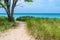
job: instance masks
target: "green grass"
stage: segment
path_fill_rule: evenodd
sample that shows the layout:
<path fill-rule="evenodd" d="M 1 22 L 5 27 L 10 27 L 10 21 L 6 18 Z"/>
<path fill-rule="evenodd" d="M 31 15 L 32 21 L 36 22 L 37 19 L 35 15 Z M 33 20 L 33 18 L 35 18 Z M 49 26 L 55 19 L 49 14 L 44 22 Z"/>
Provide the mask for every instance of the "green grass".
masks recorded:
<path fill-rule="evenodd" d="M 22 16 L 20 17 L 19 17 L 15 20 L 22 21 L 26 21 L 31 19 L 29 18 L 35 18 L 31 16 Z"/>
<path fill-rule="evenodd" d="M 26 20 L 24 19 L 27 24 L 27 27 L 26 27 L 28 31 L 29 34 L 33 36 L 36 40 L 60 40 L 60 18 L 42 18 L 30 17 L 30 18 Z M 19 19 L 22 21 L 20 18 Z M 22 17 L 21 16 L 21 18 L 22 18 Z M 26 18 L 26 17 L 25 16 L 25 18 Z"/>
<path fill-rule="evenodd" d="M 13 24 L 14 26 L 14 22 L 9 22 L 7 18 L 8 17 L 0 16 L 0 32 L 2 32 L 6 30 L 7 30 L 12 27 Z"/>

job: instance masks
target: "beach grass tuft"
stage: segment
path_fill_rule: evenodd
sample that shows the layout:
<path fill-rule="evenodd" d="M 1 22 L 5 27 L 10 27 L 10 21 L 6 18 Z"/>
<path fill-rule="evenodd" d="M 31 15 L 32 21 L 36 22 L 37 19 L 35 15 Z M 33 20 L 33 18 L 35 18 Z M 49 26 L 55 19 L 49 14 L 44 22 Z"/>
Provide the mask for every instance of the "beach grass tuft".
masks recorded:
<path fill-rule="evenodd" d="M 60 18 L 41 18 L 35 17 L 31 17 L 31 19 L 30 17 L 28 21 L 28 19 L 26 20 L 27 19 L 23 19 L 27 21 L 24 21 L 27 23 L 27 27 L 26 27 L 28 31 L 29 34 L 33 36 L 36 40 L 60 40 Z M 22 21 L 20 18 L 19 19 Z M 22 18 L 22 17 L 21 16 L 21 18 Z M 26 17 L 25 16 L 25 18 L 26 18 Z"/>
<path fill-rule="evenodd" d="M 7 30 L 12 27 L 13 24 L 14 26 L 14 22 L 9 22 L 7 17 L 3 16 L 0 16 L 0 32 L 5 32 L 3 31 Z"/>

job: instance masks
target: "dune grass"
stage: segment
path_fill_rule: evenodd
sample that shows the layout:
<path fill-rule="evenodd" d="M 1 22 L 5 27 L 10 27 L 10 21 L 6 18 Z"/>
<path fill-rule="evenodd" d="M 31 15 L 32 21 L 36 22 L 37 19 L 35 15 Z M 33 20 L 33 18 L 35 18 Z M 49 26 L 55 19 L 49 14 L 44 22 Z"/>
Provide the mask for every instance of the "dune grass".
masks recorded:
<path fill-rule="evenodd" d="M 7 18 L 8 17 L 2 16 L 0 16 L 0 32 L 2 32 L 12 27 L 13 24 L 14 26 L 14 22 L 9 22 Z"/>
<path fill-rule="evenodd" d="M 60 20 L 59 22 L 60 19 L 58 19 L 52 18 L 54 19 L 50 18 L 39 18 L 41 19 L 35 18 L 37 19 L 32 19 L 27 21 L 27 29 L 28 29 L 30 34 L 35 37 L 36 40 L 60 40 Z"/>
<path fill-rule="evenodd" d="M 26 21 L 32 19 L 30 18 L 35 18 L 31 16 L 22 16 L 20 17 L 19 17 L 15 20 L 22 21 Z"/>
<path fill-rule="evenodd" d="M 36 40 L 60 40 L 60 18 L 42 18 L 30 17 L 29 21 L 28 19 L 26 20 L 24 19 L 27 24 L 27 27 L 26 27 L 28 31 L 29 34 L 33 36 Z M 21 18 L 22 18 L 22 17 L 21 16 Z M 26 17 L 25 16 L 25 18 L 26 18 Z M 19 19 L 20 19 L 20 18 L 19 17 Z"/>

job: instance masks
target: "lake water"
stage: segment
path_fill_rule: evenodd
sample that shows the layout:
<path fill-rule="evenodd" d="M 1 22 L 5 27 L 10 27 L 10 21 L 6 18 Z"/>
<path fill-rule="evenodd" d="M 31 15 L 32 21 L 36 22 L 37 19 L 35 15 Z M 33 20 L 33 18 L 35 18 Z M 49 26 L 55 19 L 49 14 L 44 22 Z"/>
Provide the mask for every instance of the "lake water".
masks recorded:
<path fill-rule="evenodd" d="M 14 17 L 16 18 L 20 16 L 31 16 L 38 17 L 49 18 L 60 18 L 60 13 L 14 13 Z M 7 16 L 7 14 L 5 13 L 0 13 L 0 16 Z"/>

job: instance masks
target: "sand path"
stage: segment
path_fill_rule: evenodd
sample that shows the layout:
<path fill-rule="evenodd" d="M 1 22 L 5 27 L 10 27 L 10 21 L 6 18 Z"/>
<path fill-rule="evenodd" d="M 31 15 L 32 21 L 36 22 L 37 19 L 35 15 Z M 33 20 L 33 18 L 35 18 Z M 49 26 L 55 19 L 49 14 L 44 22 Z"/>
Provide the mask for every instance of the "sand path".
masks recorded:
<path fill-rule="evenodd" d="M 1 33 L 0 34 L 0 40 L 34 40 L 34 38 L 33 38 L 27 34 L 27 32 L 25 26 L 26 26 L 25 22 L 20 22 L 18 21 L 19 24 L 18 27 L 17 26 L 14 30 L 13 28 L 8 30 L 7 32 Z"/>

